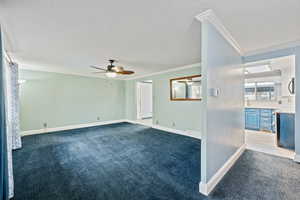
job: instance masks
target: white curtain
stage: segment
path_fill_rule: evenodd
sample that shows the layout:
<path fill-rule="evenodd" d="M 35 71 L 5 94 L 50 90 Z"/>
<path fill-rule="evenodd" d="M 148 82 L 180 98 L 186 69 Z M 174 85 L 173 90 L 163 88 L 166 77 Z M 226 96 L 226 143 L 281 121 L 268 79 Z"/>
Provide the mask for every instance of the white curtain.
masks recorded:
<path fill-rule="evenodd" d="M 6 102 L 7 110 L 6 108 L 7 116 L 7 137 L 8 159 L 8 163 L 9 185 L 9 196 L 11 199 L 14 195 L 14 184 L 13 173 L 12 150 L 18 149 L 22 147 L 20 134 L 19 115 L 19 94 L 18 71 L 18 66 L 16 63 L 12 63 L 5 61 L 4 63 L 5 67 L 6 79 L 6 94 L 7 104 Z"/>
<path fill-rule="evenodd" d="M 20 133 L 20 129 L 19 108 L 19 90 L 18 75 L 19 77 L 18 71 L 18 67 L 17 63 L 9 63 L 8 72 L 8 81 L 7 79 L 8 85 L 8 113 L 10 121 L 11 129 L 12 149 L 14 150 L 18 149 L 22 147 Z"/>

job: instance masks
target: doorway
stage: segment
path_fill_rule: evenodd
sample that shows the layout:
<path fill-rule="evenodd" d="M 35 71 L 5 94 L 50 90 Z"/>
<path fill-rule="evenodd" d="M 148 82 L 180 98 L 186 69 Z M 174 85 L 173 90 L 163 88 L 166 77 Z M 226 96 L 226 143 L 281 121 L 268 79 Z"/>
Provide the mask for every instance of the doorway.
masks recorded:
<path fill-rule="evenodd" d="M 141 81 L 137 82 L 137 121 L 142 124 L 151 126 L 152 125 L 153 109 L 153 84 L 152 80 L 144 80 L 146 81 Z"/>
<path fill-rule="evenodd" d="M 295 142 L 295 94 L 295 56 L 286 56 L 284 57 L 250 63 L 245 63 L 245 88 L 244 92 L 245 102 L 245 139 L 247 148 L 253 150 L 293 159 L 294 158 Z"/>

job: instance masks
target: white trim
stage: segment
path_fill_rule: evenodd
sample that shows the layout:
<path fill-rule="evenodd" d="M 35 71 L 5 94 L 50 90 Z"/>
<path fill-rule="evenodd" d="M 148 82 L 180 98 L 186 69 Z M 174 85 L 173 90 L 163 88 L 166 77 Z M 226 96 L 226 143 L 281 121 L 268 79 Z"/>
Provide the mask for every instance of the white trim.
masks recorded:
<path fill-rule="evenodd" d="M 108 121 L 96 122 L 83 124 L 71 125 L 59 127 L 50 128 L 40 129 L 35 130 L 23 131 L 21 132 L 21 136 L 33 135 L 38 134 L 54 132 L 59 131 L 70 130 L 74 129 L 90 127 L 94 126 L 98 126 L 111 124 L 124 122 L 127 121 L 123 119 L 121 120 L 114 120 Z"/>
<path fill-rule="evenodd" d="M 139 121 L 129 120 L 128 119 L 124 121 L 130 123 L 134 124 L 138 124 L 150 127 L 151 127 L 153 126 L 148 126 L 150 125 Z"/>
<path fill-rule="evenodd" d="M 201 65 L 201 63 L 193 63 L 195 64 L 181 66 L 181 67 L 172 68 L 167 70 L 156 72 L 144 75 L 137 76 L 130 78 L 122 79 L 125 80 L 133 80 L 147 77 L 161 74 L 177 71 L 187 69 L 196 67 L 200 67 Z"/>
<path fill-rule="evenodd" d="M 152 105 L 151 116 L 141 116 L 141 102 L 142 104 L 141 97 L 141 85 L 144 84 L 151 84 L 152 94 L 152 104 L 154 100 L 153 99 L 153 82 L 149 82 L 137 81 L 136 84 L 136 107 L 137 105 L 136 113 L 137 111 L 136 115 L 137 119 L 142 119 L 146 117 L 150 118 L 151 117 L 152 119 L 153 115 L 153 107 Z"/>
<path fill-rule="evenodd" d="M 138 124 L 150 127 L 156 129 L 160 130 L 177 134 L 192 137 L 197 139 L 201 139 L 201 132 L 192 130 L 181 130 L 170 128 L 163 126 L 157 125 L 153 125 L 149 126 L 149 124 L 144 123 L 140 121 L 128 120 L 124 120 L 129 123 Z"/>
<path fill-rule="evenodd" d="M 279 50 L 283 49 L 292 48 L 299 46 L 300 46 L 300 39 L 297 40 L 288 42 L 280 44 L 258 49 L 245 52 L 244 56 L 247 57 L 245 56 L 250 56 L 260 54 L 266 53 Z"/>
<path fill-rule="evenodd" d="M 46 72 L 64 74 L 78 76 L 86 77 L 90 77 L 104 79 L 112 79 L 105 76 L 100 76 L 91 72 L 83 71 L 82 72 L 80 71 L 69 70 L 64 67 L 59 67 L 52 65 L 36 64 L 32 63 L 28 63 L 20 61 L 17 61 L 19 65 L 19 68 L 22 69 L 35 71 Z M 124 79 L 118 78 L 114 78 L 114 80 L 122 80 Z"/>
<path fill-rule="evenodd" d="M 300 155 L 299 154 L 295 154 L 294 161 L 300 163 Z"/>
<path fill-rule="evenodd" d="M 31 70 L 35 71 L 48 72 L 64 74 L 71 75 L 82 76 L 87 77 L 91 77 L 105 79 L 110 79 L 112 78 L 108 78 L 105 76 L 101 76 L 91 73 L 86 72 L 76 71 L 67 70 L 67 69 L 63 67 L 52 66 L 47 65 L 30 63 L 19 61 L 18 61 L 20 69 Z M 119 77 L 113 78 L 113 80 L 125 80 L 123 81 L 129 80 L 133 80 L 137 79 L 166 73 L 171 72 L 187 69 L 196 67 L 201 66 L 201 63 L 196 63 L 194 64 L 181 66 L 181 67 L 172 68 L 170 69 L 152 73 L 144 75 L 135 76 L 128 78 L 123 77 Z"/>
<path fill-rule="evenodd" d="M 235 50 L 239 52 L 239 54 L 243 55 L 244 53 L 242 49 L 238 43 L 227 29 L 222 22 L 216 15 L 212 9 L 210 9 L 203 12 L 196 16 L 194 17 L 201 22 L 207 21 L 214 25 L 215 27 L 223 36 L 235 49 Z"/>
<path fill-rule="evenodd" d="M 200 182 L 199 187 L 200 193 L 204 194 L 205 195 L 209 195 L 210 193 L 221 180 L 224 176 L 231 168 L 242 154 L 244 152 L 245 148 L 246 145 L 244 143 L 227 161 L 215 174 L 207 183 Z"/>
<path fill-rule="evenodd" d="M 59 127 L 40 129 L 35 130 L 23 131 L 21 132 L 21 136 L 25 136 L 39 134 L 54 132 L 82 128 L 97 126 L 112 124 L 124 122 L 126 122 L 134 124 L 138 124 L 151 127 L 152 128 L 161 130 L 186 136 L 193 137 L 201 140 L 201 136 L 200 132 L 191 130 L 179 130 L 161 126 L 157 125 L 154 125 L 150 126 L 147 124 L 137 121 L 130 120 L 126 119 L 122 119 L 120 120 L 116 120 L 97 122 L 83 124 L 71 125 Z"/>
<path fill-rule="evenodd" d="M 201 133 L 199 131 L 187 130 L 182 130 L 174 129 L 158 125 L 152 125 L 152 128 L 165 131 L 168 132 L 169 132 L 177 134 L 191 137 L 199 139 L 201 139 Z"/>
<path fill-rule="evenodd" d="M 141 108 L 140 110 L 141 106 L 141 102 L 140 91 L 140 82 L 136 82 L 136 86 L 135 90 L 136 88 L 136 94 L 135 92 L 136 96 L 136 108 L 137 106 L 136 113 L 137 111 L 136 115 L 137 119 L 141 119 L 140 113 L 141 111 L 140 112 Z"/>
<path fill-rule="evenodd" d="M 4 49 L 4 56 L 7 62 L 9 63 L 10 61 L 9 57 L 6 51 Z"/>

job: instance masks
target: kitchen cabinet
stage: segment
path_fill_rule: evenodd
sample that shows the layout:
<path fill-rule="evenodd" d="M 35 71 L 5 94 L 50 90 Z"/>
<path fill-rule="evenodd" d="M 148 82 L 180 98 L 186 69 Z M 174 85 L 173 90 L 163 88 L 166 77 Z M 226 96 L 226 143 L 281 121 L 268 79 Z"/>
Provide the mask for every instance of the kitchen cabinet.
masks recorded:
<path fill-rule="evenodd" d="M 259 130 L 260 123 L 259 118 L 259 109 L 246 109 L 245 112 L 245 127 L 246 129 L 255 130 Z"/>
<path fill-rule="evenodd" d="M 260 130 L 267 131 L 271 131 L 272 133 L 273 129 L 272 127 L 273 125 L 273 119 L 272 117 L 273 113 L 271 109 L 260 109 Z"/>
<path fill-rule="evenodd" d="M 275 131 L 275 119 L 274 121 L 275 114 L 273 109 L 269 109 L 251 108 L 246 108 L 245 111 L 245 127 L 246 129 L 255 130 L 259 130 L 273 132 Z"/>

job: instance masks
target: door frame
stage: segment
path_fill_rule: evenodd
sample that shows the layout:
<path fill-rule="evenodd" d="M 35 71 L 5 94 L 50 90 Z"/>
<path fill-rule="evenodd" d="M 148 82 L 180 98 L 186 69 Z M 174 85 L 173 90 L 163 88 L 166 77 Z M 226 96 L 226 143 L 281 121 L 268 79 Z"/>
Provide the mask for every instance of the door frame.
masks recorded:
<path fill-rule="evenodd" d="M 291 67 L 293 68 L 294 72 L 295 83 L 296 85 L 297 77 L 297 63 L 296 59 L 297 55 L 293 53 L 290 54 L 277 56 L 268 58 L 264 58 L 252 61 L 246 62 L 243 63 L 245 69 L 248 66 L 246 65 L 258 64 L 262 63 L 263 64 L 270 61 L 286 57 L 290 57 L 293 61 L 293 65 Z M 296 121 L 297 112 L 297 108 L 296 110 L 297 104 L 297 98 L 299 98 L 296 90 L 294 95 L 293 93 L 294 98 L 294 102 L 295 111 L 294 109 L 295 119 L 295 128 L 294 126 L 295 132 L 295 140 L 296 138 L 296 125 L 297 119 Z M 277 138 L 276 126 L 276 122 L 275 124 L 275 132 Z M 246 108 L 244 104 L 244 106 L 244 118 L 245 116 L 245 110 Z M 296 153 L 296 142 L 295 145 L 295 150 L 294 150 Z M 247 130 L 246 127 L 246 123 L 245 126 L 245 131 Z M 244 84 L 246 79 L 247 78 L 244 78 Z M 245 139 L 246 139 L 246 134 L 244 135 Z M 276 155 L 275 153 L 274 155 Z M 289 158 L 288 156 L 287 158 Z"/>
<path fill-rule="evenodd" d="M 136 118 L 137 120 L 141 120 L 142 118 L 142 116 L 140 116 L 141 106 L 141 100 L 140 96 L 141 92 L 141 85 L 147 83 L 147 84 L 151 84 L 152 86 L 152 119 L 153 117 L 153 84 L 152 80 L 146 80 L 142 81 L 137 81 L 136 84 Z"/>

